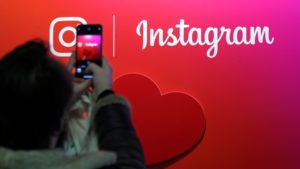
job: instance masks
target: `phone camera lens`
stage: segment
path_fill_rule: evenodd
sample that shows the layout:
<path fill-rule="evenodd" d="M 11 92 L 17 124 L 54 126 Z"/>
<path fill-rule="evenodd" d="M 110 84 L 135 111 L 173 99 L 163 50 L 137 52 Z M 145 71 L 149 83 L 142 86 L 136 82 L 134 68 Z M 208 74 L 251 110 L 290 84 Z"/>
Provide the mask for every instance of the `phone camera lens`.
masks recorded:
<path fill-rule="evenodd" d="M 92 30 L 91 29 L 91 27 L 88 27 L 88 31 Z"/>

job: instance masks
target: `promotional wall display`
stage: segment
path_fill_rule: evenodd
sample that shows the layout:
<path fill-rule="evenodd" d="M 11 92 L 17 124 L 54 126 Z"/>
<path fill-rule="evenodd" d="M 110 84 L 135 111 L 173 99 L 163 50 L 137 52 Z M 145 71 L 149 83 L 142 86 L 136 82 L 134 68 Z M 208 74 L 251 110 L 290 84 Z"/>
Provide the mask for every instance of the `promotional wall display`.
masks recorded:
<path fill-rule="evenodd" d="M 132 118 L 143 147 L 147 166 L 151 168 L 190 169 L 300 169 L 299 155 L 300 151 L 300 53 L 298 40 L 300 39 L 300 15 L 299 11 L 300 1 L 294 0 L 254 0 L 250 1 L 228 0 L 178 0 L 124 1 L 68 0 L 63 1 L 57 0 L 45 1 L 29 0 L 25 1 L 0 1 L 0 31 L 0 57 L 30 39 L 41 38 L 49 44 L 49 55 L 67 66 L 72 52 L 76 51 L 76 77 L 93 78 L 91 74 L 85 72 L 88 62 L 94 62 L 101 66 L 102 55 L 108 60 L 113 69 L 113 88 L 115 92 L 128 98 L 132 108 Z"/>

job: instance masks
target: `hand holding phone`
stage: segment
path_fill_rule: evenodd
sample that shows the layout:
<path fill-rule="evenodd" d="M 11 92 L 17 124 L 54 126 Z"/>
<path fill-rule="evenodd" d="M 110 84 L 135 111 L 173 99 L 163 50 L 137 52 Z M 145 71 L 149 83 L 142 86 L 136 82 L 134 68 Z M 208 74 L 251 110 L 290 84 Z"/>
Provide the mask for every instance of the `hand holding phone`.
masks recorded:
<path fill-rule="evenodd" d="M 88 68 L 86 69 L 94 75 L 94 77 L 92 80 L 93 90 L 93 94 L 92 96 L 94 101 L 96 101 L 96 100 L 100 93 L 101 93 L 106 90 L 111 90 L 112 88 L 112 69 L 107 60 L 103 57 L 102 67 L 100 67 L 97 65 L 93 63 L 89 64 Z"/>

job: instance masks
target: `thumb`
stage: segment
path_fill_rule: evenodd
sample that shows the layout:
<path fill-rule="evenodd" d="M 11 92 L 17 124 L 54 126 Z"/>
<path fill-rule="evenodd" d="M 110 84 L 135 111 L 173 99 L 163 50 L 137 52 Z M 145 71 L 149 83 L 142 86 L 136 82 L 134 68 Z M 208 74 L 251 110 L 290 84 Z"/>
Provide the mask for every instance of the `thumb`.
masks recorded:
<path fill-rule="evenodd" d="M 97 72 L 101 72 L 102 70 L 103 69 L 96 64 L 92 62 L 91 61 L 88 65 L 87 70 L 86 68 L 86 72 L 95 74 Z"/>

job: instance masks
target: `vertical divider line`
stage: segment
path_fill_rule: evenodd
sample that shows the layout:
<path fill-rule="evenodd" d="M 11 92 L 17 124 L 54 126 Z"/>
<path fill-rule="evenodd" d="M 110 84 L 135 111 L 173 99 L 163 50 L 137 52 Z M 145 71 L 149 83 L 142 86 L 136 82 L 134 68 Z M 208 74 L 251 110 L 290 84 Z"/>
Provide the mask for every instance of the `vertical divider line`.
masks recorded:
<path fill-rule="evenodd" d="M 112 50 L 113 55 L 112 53 L 113 57 L 115 57 L 115 14 L 113 14 L 113 19 L 112 17 L 113 23 L 113 50 L 112 48 L 113 52 Z"/>

